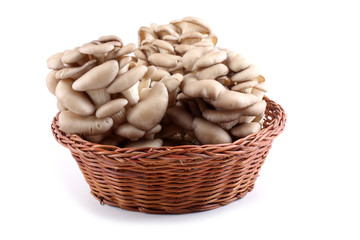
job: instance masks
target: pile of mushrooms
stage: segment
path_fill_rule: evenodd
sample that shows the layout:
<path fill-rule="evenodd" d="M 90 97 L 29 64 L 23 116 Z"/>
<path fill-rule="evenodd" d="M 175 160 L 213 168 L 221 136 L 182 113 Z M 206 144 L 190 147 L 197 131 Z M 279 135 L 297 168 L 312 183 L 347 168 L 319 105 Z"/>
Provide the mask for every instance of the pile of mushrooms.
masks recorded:
<path fill-rule="evenodd" d="M 47 60 L 48 68 L 52 69 L 46 79 L 48 90 L 57 97 L 57 106 L 60 111 L 59 118 L 59 128 L 66 133 L 77 134 L 91 142 L 122 147 L 154 147 L 193 144 L 211 144 L 230 143 L 238 139 L 261 131 L 266 104 L 263 98 L 267 90 L 265 81 L 256 68 L 241 55 L 216 46 L 217 38 L 207 23 L 195 17 L 187 17 L 164 25 L 153 24 L 149 27 L 141 27 L 138 33 L 138 46 L 132 43 L 124 45 L 120 38 L 112 35 L 105 36 L 76 48 L 55 54 Z"/>

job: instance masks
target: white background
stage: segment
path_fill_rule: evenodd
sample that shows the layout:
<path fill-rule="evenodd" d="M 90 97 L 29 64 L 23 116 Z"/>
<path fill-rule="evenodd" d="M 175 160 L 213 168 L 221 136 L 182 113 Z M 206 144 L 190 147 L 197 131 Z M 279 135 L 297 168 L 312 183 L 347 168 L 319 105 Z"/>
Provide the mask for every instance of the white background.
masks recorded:
<path fill-rule="evenodd" d="M 360 15 L 356 1 L 224 1 L 71 1 L 1 1 L 0 6 L 1 41 L 0 48 L 1 83 L 0 100 L 1 165 L 0 176 L 0 216 L 1 222 L 0 239 L 356 239 L 360 239 L 360 187 L 359 121 Z M 47 74 L 46 59 L 54 53 L 75 47 L 104 35 L 114 34 L 120 36 L 125 43 L 137 42 L 137 31 L 140 26 L 148 26 L 152 23 L 164 24 L 186 16 L 197 16 L 207 21 L 219 38 L 218 45 L 242 54 L 256 64 L 266 78 L 270 89 L 268 96 L 283 106 L 288 115 L 288 122 L 283 134 L 276 139 L 261 171 L 254 190 L 242 199 L 212 211 L 183 215 L 152 215 L 127 211 L 112 207 L 100 205 L 90 194 L 90 190 L 69 151 L 55 141 L 50 130 L 51 121 L 57 111 L 55 98 L 47 90 L 45 80 Z"/>

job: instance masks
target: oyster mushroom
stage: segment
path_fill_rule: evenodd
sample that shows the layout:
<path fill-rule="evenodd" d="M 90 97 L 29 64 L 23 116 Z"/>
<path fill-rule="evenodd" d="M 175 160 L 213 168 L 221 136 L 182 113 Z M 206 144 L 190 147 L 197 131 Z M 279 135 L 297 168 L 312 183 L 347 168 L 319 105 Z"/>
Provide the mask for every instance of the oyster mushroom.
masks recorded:
<path fill-rule="evenodd" d="M 110 52 L 114 49 L 114 45 L 111 43 L 105 42 L 107 43 L 96 42 L 93 42 L 82 45 L 79 49 L 79 51 L 84 54 L 87 54 L 92 55 L 101 63 L 105 62 L 108 54 Z"/>
<path fill-rule="evenodd" d="M 216 79 L 219 77 L 224 76 L 228 74 L 229 70 L 226 65 L 222 64 L 223 63 L 219 63 L 203 69 L 197 72 L 196 75 L 199 80 L 206 79 Z"/>
<path fill-rule="evenodd" d="M 171 68 L 177 67 L 179 63 L 181 60 L 181 56 L 174 55 L 163 53 L 153 53 L 148 57 L 148 61 L 152 64 L 158 67 Z"/>
<path fill-rule="evenodd" d="M 161 120 L 165 114 L 167 108 L 168 102 L 168 94 L 167 90 L 165 86 L 162 82 L 156 82 L 152 88 L 148 96 L 144 100 L 140 101 L 130 109 L 127 113 L 127 119 L 129 123 L 136 127 L 145 131 L 151 129 L 157 125 Z"/>
<path fill-rule="evenodd" d="M 70 78 L 73 79 L 77 79 L 83 75 L 84 73 L 88 71 L 94 67 L 97 60 L 95 59 L 93 59 L 78 67 L 67 67 L 57 71 L 56 76 L 57 79 L 66 79 Z"/>
<path fill-rule="evenodd" d="M 261 129 L 261 125 L 257 122 L 253 122 L 249 123 L 243 123 L 231 129 L 231 134 L 239 138 L 245 137 L 251 134 L 253 134 L 258 133 Z"/>
<path fill-rule="evenodd" d="M 167 110 L 166 115 L 168 116 L 172 123 L 174 123 L 179 126 L 183 129 L 190 131 L 193 129 L 193 122 L 194 118 L 192 116 L 184 107 L 175 106 L 168 109 Z"/>
<path fill-rule="evenodd" d="M 55 92 L 57 99 L 61 104 L 64 108 L 68 109 L 75 113 L 79 115 L 88 116 L 94 113 L 95 109 L 94 105 L 93 104 L 87 95 L 83 92 L 76 91 L 72 89 L 73 80 L 67 79 L 62 79 L 57 85 Z"/>
<path fill-rule="evenodd" d="M 197 139 L 203 144 L 212 144 L 231 143 L 232 139 L 230 135 L 224 130 L 219 126 L 210 122 L 207 121 L 201 118 L 195 118 L 193 122 L 193 129 Z"/>
<path fill-rule="evenodd" d="M 99 65 L 93 68 L 87 72 L 75 81 L 72 86 L 74 90 L 79 91 L 86 91 L 94 103 L 96 108 L 100 107 L 102 105 L 107 102 L 111 99 L 110 95 L 105 89 L 115 78 L 119 70 L 119 66 L 117 60 L 110 60 Z"/>
<path fill-rule="evenodd" d="M 259 76 L 259 72 L 255 66 L 254 65 L 250 65 L 250 66 L 239 72 L 238 72 L 231 77 L 231 80 L 234 82 L 242 82 L 246 81 L 251 80 Z"/>
<path fill-rule="evenodd" d="M 157 48 L 159 52 L 159 53 L 174 54 L 175 52 L 173 45 L 168 42 L 163 40 L 155 39 L 152 43 L 153 46 L 157 47 Z"/>
<path fill-rule="evenodd" d="M 46 78 L 46 84 L 48 89 L 51 93 L 55 95 L 55 90 L 57 85 L 60 80 L 56 78 L 56 76 L 57 70 L 53 70 L 49 72 Z"/>
<path fill-rule="evenodd" d="M 116 128 L 115 133 L 120 136 L 124 137 L 131 140 L 131 141 L 135 141 L 139 139 L 145 135 L 145 131 L 137 128 L 129 123 L 125 123 L 120 125 Z"/>
<path fill-rule="evenodd" d="M 62 57 L 62 62 L 65 64 L 74 64 L 78 62 L 83 59 L 86 55 L 80 52 L 79 49 L 81 47 L 78 47 L 74 49 L 66 52 L 64 54 Z"/>
<path fill-rule="evenodd" d="M 110 117 L 114 120 L 114 125 L 115 127 L 122 123 L 126 121 L 125 111 L 126 113 L 125 107 L 128 103 L 127 99 L 122 98 L 118 98 L 120 99 L 115 99 L 108 102 L 104 104 L 100 107 L 97 109 L 95 114 L 97 118 L 101 118 Z"/>
<path fill-rule="evenodd" d="M 202 111 L 202 116 L 207 120 L 214 123 L 224 123 L 233 121 L 243 116 L 255 116 L 260 115 L 265 112 L 266 106 L 266 101 L 262 100 L 248 107 L 242 109 L 230 110 L 222 110 L 208 109 L 208 108 Z"/>
<path fill-rule="evenodd" d="M 64 52 L 59 52 L 61 53 L 57 53 L 51 56 L 47 59 L 47 65 L 49 69 L 52 69 L 57 70 L 61 69 L 65 67 L 64 63 L 62 62 L 62 58 L 64 54 Z"/>
<path fill-rule="evenodd" d="M 113 50 L 108 53 L 106 57 L 108 60 L 120 57 L 130 53 L 134 52 L 135 48 L 136 50 L 136 45 L 132 43 L 130 43 L 122 47 L 113 49 Z"/>
<path fill-rule="evenodd" d="M 121 92 L 126 99 L 128 100 L 129 104 L 129 105 L 133 105 L 137 103 L 139 100 L 139 94 L 138 87 L 139 81 L 146 73 L 148 68 L 146 66 L 140 65 L 133 68 L 118 76 L 107 88 L 107 92 L 112 94 Z"/>
<path fill-rule="evenodd" d="M 211 31 L 211 27 L 204 21 L 198 18 L 192 17 L 186 17 L 181 20 L 175 20 L 170 23 L 180 28 L 181 29 L 181 33 L 184 34 L 188 32 L 197 32 L 205 34 L 209 34 Z"/>
<path fill-rule="evenodd" d="M 164 83 L 168 91 L 169 95 L 169 99 L 168 106 L 173 106 L 176 102 L 176 98 L 177 94 L 179 91 L 179 87 L 183 79 L 183 75 L 177 73 L 170 76 L 164 76 L 160 81 Z"/>
<path fill-rule="evenodd" d="M 83 116 L 76 114 L 69 110 L 60 113 L 59 118 L 59 129 L 67 133 L 71 133 L 90 136 L 91 135 L 96 135 L 103 134 L 109 130 L 110 130 L 113 125 L 113 121 L 111 117 L 99 119 L 94 116 Z"/>

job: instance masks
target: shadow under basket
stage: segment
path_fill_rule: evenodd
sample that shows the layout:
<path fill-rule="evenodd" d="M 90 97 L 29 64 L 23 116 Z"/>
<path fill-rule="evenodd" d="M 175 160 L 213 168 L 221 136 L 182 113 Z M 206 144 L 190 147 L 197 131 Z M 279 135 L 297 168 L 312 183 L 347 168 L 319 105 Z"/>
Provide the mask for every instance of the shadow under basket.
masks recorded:
<path fill-rule="evenodd" d="M 97 144 L 89 142 L 75 134 L 68 134 L 59 130 L 57 114 L 52 123 L 52 132 L 58 142 L 70 150 L 91 189 L 91 194 L 102 203 L 133 211 L 138 211 L 148 213 L 168 213 L 177 214 L 204 211 L 214 209 L 232 202 L 243 197 L 254 188 L 254 184 L 260 169 L 268 153 L 274 139 L 283 131 L 286 121 L 286 114 L 280 105 L 265 97 L 267 104 L 263 128 L 258 134 L 253 134 L 229 144 L 203 145 L 188 145 L 154 148 L 122 148 Z"/>

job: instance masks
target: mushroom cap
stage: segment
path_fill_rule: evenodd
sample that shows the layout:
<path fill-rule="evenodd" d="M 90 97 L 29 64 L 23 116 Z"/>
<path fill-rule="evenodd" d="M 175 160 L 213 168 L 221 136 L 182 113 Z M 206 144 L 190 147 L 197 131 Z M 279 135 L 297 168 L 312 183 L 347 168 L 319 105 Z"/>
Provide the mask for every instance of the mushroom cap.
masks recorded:
<path fill-rule="evenodd" d="M 57 107 L 60 112 L 68 110 L 58 101 L 57 102 Z"/>
<path fill-rule="evenodd" d="M 159 81 L 165 76 L 170 76 L 170 73 L 167 71 L 166 70 L 157 68 L 157 69 L 153 75 L 151 79 L 153 80 L 151 81 Z"/>
<path fill-rule="evenodd" d="M 169 93 L 173 92 L 174 91 L 180 86 L 181 82 L 182 79 L 179 80 L 178 75 L 173 75 L 169 76 L 165 76 L 159 81 L 164 83 Z"/>
<path fill-rule="evenodd" d="M 212 99 L 214 100 L 218 98 L 221 92 L 225 90 L 225 88 L 222 84 L 215 80 L 210 79 L 200 80 L 188 79 L 184 79 L 184 80 L 180 86 L 183 93 L 187 96 L 194 98 L 199 98 L 199 97 L 203 98 Z"/>
<path fill-rule="evenodd" d="M 250 65 L 249 67 L 237 73 L 231 77 L 231 80 L 235 82 L 242 82 L 246 81 L 251 80 L 259 76 L 260 75 L 258 70 L 257 69 L 254 65 Z"/>
<path fill-rule="evenodd" d="M 159 124 L 158 124 L 153 128 L 151 129 L 146 131 L 145 136 L 152 135 L 160 132 L 162 128 L 163 127 Z"/>
<path fill-rule="evenodd" d="M 66 52 L 64 54 L 62 57 L 62 62 L 66 64 L 72 64 L 77 62 L 82 59 L 85 55 L 83 54 L 79 51 L 79 47 L 78 47 L 74 49 Z"/>
<path fill-rule="evenodd" d="M 192 130 L 192 126 L 194 118 L 192 116 L 184 107 L 175 106 L 168 109 L 167 110 L 166 114 L 172 122 L 179 126 L 183 129 L 190 131 Z"/>
<path fill-rule="evenodd" d="M 57 70 L 53 70 L 49 72 L 46 78 L 46 84 L 49 91 L 53 94 L 55 94 L 55 90 L 57 85 L 59 81 L 60 80 L 55 77 L 56 76 Z"/>
<path fill-rule="evenodd" d="M 137 128 L 129 123 L 125 123 L 120 125 L 116 128 L 115 133 L 120 136 L 124 137 L 133 141 L 135 141 L 144 136 L 145 133 L 146 132 L 142 130 Z"/>
<path fill-rule="evenodd" d="M 258 101 L 258 97 L 252 94 L 247 94 L 239 92 L 228 90 L 224 88 L 224 90 L 221 94 L 220 93 L 218 98 L 214 100 L 210 100 L 210 102 L 215 108 L 220 109 L 230 110 L 237 109 L 241 109 L 252 105 Z"/>
<path fill-rule="evenodd" d="M 172 36 L 178 38 L 179 36 L 179 29 L 175 26 L 172 24 L 167 24 L 163 25 L 159 25 L 154 28 L 154 31 L 164 39 L 165 36 Z"/>
<path fill-rule="evenodd" d="M 203 34 L 202 34 L 198 32 L 194 31 L 192 32 L 187 32 L 182 34 L 179 39 L 180 41 L 188 39 L 198 39 L 199 42 L 203 37 Z"/>
<path fill-rule="evenodd" d="M 170 23 L 180 28 L 182 33 L 188 32 L 191 31 L 196 31 L 202 33 L 207 33 L 207 34 L 211 32 L 211 27 L 204 21 L 198 18 L 192 17 L 186 17 L 181 20 L 175 20 Z"/>
<path fill-rule="evenodd" d="M 192 68 L 193 70 L 197 70 L 211 66 L 224 61 L 227 57 L 227 53 L 224 51 L 223 51 L 216 48 L 213 49 L 202 56 L 195 62 Z"/>
<path fill-rule="evenodd" d="M 145 75 L 147 71 L 147 67 L 142 65 L 138 65 L 131 69 L 120 75 L 107 87 L 107 91 L 112 94 L 125 91 L 131 87 L 137 82 Z"/>
<path fill-rule="evenodd" d="M 248 135 L 258 133 L 261 129 L 261 125 L 257 122 L 253 122 L 249 123 L 243 123 L 231 129 L 231 134 L 235 136 L 240 138 L 248 136 Z"/>
<path fill-rule="evenodd" d="M 105 118 L 99 119 L 94 116 L 84 116 L 78 115 L 69 110 L 60 113 L 59 118 L 59 129 L 67 133 L 72 133 L 76 134 L 89 136 L 94 135 L 99 135 L 104 133 L 111 129 L 113 125 L 113 118 Z"/>
<path fill-rule="evenodd" d="M 118 98 L 120 99 L 115 99 L 108 102 L 104 104 L 96 110 L 96 117 L 99 118 L 110 117 L 119 112 L 126 106 L 128 102 L 127 100 L 123 98 Z"/>
<path fill-rule="evenodd" d="M 195 47 L 193 48 L 192 48 L 185 53 L 182 58 L 182 62 L 185 69 L 189 71 L 193 71 L 194 70 L 193 67 L 195 63 L 200 57 L 209 52 L 214 48 L 212 47 Z"/>
<path fill-rule="evenodd" d="M 97 40 L 102 43 L 103 43 L 116 41 L 121 43 L 121 46 L 123 46 L 123 42 L 122 39 L 114 35 L 105 35 L 107 36 L 102 36 Z"/>
<path fill-rule="evenodd" d="M 141 80 L 142 81 L 146 81 L 151 79 L 157 70 L 158 69 L 154 66 L 150 66 L 146 67 L 148 68 L 146 73 Z"/>
<path fill-rule="evenodd" d="M 167 68 L 172 68 L 176 67 L 181 60 L 181 56 L 164 53 L 154 53 L 149 56 L 148 61 L 152 64 L 156 66 Z"/>
<path fill-rule="evenodd" d="M 174 52 L 174 48 L 173 45 L 166 41 L 158 39 L 155 39 L 152 43 L 152 45 L 157 47 L 157 48 L 166 50 L 173 53 Z"/>
<path fill-rule="evenodd" d="M 150 147 L 152 148 L 161 147 L 163 143 L 163 140 L 161 139 L 152 139 L 150 140 L 143 140 L 132 142 L 128 142 L 125 146 L 125 148 L 137 148 Z"/>
<path fill-rule="evenodd" d="M 130 43 L 120 48 L 115 49 L 108 53 L 107 59 L 112 59 L 117 58 L 124 55 L 134 52 L 135 48 L 136 50 L 136 45 L 132 43 Z"/>
<path fill-rule="evenodd" d="M 89 70 L 94 67 L 97 60 L 95 59 L 93 59 L 78 67 L 72 67 L 60 69 L 56 74 L 56 78 L 59 79 L 65 79 L 69 78 L 76 79 L 80 77 L 82 75 Z"/>
<path fill-rule="evenodd" d="M 110 43 L 94 44 L 96 43 L 88 43 L 83 45 L 79 48 L 79 50 L 80 52 L 84 54 L 102 54 L 107 53 L 113 50 L 114 49 L 114 45 Z"/>
<path fill-rule="evenodd" d="M 227 55 L 227 65 L 231 71 L 235 72 L 239 72 L 247 68 L 251 65 L 241 54 L 237 54 L 233 52 L 229 51 Z"/>
<path fill-rule="evenodd" d="M 123 56 L 119 59 L 118 63 L 119 61 L 119 70 L 120 70 L 126 66 L 127 65 L 133 60 L 131 56 Z"/>
<path fill-rule="evenodd" d="M 197 139 L 203 144 L 212 144 L 231 143 L 232 139 L 230 135 L 224 130 L 219 126 L 210 122 L 207 121 L 201 118 L 195 118 L 193 122 L 193 128 Z"/>
<path fill-rule="evenodd" d="M 156 126 L 162 119 L 165 114 L 167 108 L 168 102 L 168 94 L 167 90 L 165 86 L 162 82 L 156 82 L 149 94 L 144 100 L 140 101 L 129 110 L 127 114 L 127 119 L 129 123 L 140 129 L 144 130 L 148 130 Z"/>
<path fill-rule="evenodd" d="M 258 83 L 258 80 L 256 79 L 251 80 L 242 82 L 240 82 L 232 87 L 231 90 L 236 91 L 243 92 L 243 90 L 250 88 L 251 88 L 255 87 Z"/>
<path fill-rule="evenodd" d="M 216 64 L 201 70 L 196 73 L 196 77 L 197 76 L 199 80 L 204 79 L 215 79 L 221 76 L 224 76 L 228 74 L 229 70 L 226 65 L 222 64 L 223 63 L 220 63 Z"/>
<path fill-rule="evenodd" d="M 254 85 L 254 88 L 264 92 L 267 92 L 268 90 L 268 88 L 266 82 L 260 82 L 262 83 L 258 83 L 255 87 Z"/>
<path fill-rule="evenodd" d="M 55 94 L 58 100 L 65 108 L 70 110 L 75 113 L 80 115 L 87 116 L 93 114 L 95 110 L 95 107 L 87 95 L 83 92 L 76 91 L 72 89 L 73 80 L 68 79 L 64 79 L 58 82 L 55 92 Z"/>
<path fill-rule="evenodd" d="M 191 49 L 196 47 L 194 45 L 184 44 L 179 44 L 181 45 L 176 45 L 174 46 L 175 50 L 178 54 L 182 55 L 182 56 Z"/>
<path fill-rule="evenodd" d="M 214 123 L 224 123 L 233 121 L 243 116 L 255 116 L 263 114 L 266 108 L 266 102 L 267 101 L 263 100 L 261 101 L 256 103 L 246 108 L 233 110 L 220 110 L 206 109 L 202 111 L 202 116 L 207 120 Z"/>
<path fill-rule="evenodd" d="M 112 60 L 105 62 L 93 68 L 87 72 L 75 81 L 73 85 L 73 89 L 77 91 L 84 91 L 95 90 L 107 87 L 115 78 L 119 70 L 119 66 L 117 61 L 115 60 Z"/>
<path fill-rule="evenodd" d="M 47 65 L 49 69 L 53 69 L 56 70 L 61 69 L 65 67 L 63 61 L 62 63 L 62 58 L 64 54 L 64 52 L 60 52 L 50 56 L 47 60 Z"/>
<path fill-rule="evenodd" d="M 141 46 L 143 40 L 155 39 L 157 38 L 155 33 L 153 29 L 149 28 L 150 27 L 142 26 L 144 27 L 140 27 L 140 29 L 138 31 L 138 46 Z"/>
<path fill-rule="evenodd" d="M 142 88 L 139 94 L 139 100 L 141 101 L 148 97 L 151 91 L 151 88 L 147 87 L 146 88 Z"/>

